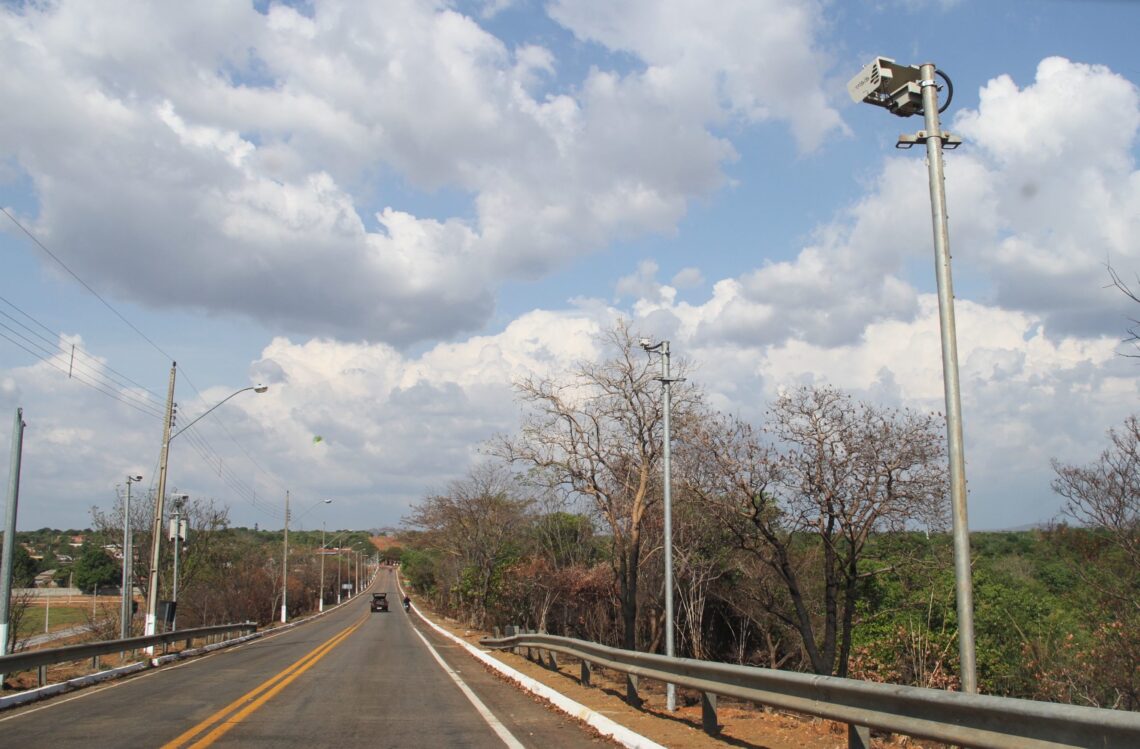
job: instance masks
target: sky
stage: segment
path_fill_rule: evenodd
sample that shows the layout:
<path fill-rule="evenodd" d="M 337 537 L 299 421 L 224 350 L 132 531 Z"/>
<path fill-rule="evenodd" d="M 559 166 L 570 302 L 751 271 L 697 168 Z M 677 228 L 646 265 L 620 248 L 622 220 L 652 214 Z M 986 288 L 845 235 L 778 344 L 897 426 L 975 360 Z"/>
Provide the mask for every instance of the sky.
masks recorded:
<path fill-rule="evenodd" d="M 898 135 L 923 129 L 923 122 L 850 100 L 845 85 L 874 56 L 938 65 L 954 85 L 941 125 L 964 143 L 945 157 L 971 529 L 1007 529 L 1056 519 L 1062 502 L 1050 489 L 1051 460 L 1085 464 L 1107 445 L 1106 432 L 1136 410 L 1140 364 L 1124 339 L 1137 306 L 1112 287 L 1107 265 L 1131 283 L 1140 273 L 1140 57 L 1135 48 L 1140 2 L 1076 0 L 717 0 L 314 0 L 306 2 L 59 0 L 0 3 L 0 455 L 11 455 L 16 409 L 24 409 L 19 529 L 87 527 L 92 506 L 109 507 L 129 474 L 144 476 L 135 492 L 155 487 L 170 366 L 176 361 L 177 430 L 240 389 L 264 383 L 269 391 L 238 393 L 171 441 L 168 489 L 228 505 L 234 524 L 280 529 L 288 492 L 295 529 L 398 526 L 414 503 L 467 472 L 492 436 L 517 430 L 521 413 L 511 384 L 526 376 L 561 377 L 578 361 L 600 356 L 596 334 L 622 318 L 647 337 L 667 340 L 714 407 L 758 422 L 783 387 L 829 383 L 877 405 L 945 411 L 925 149 L 896 150 Z"/>

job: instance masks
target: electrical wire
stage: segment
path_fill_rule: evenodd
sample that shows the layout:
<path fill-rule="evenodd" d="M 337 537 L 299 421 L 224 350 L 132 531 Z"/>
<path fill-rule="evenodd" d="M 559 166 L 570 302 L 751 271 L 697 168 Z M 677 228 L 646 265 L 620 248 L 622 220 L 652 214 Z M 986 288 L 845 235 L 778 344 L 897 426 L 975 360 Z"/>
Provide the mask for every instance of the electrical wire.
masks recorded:
<path fill-rule="evenodd" d="M 947 98 L 945 104 L 938 109 L 939 114 L 945 112 L 952 102 L 954 89 L 952 82 L 948 76 L 943 71 L 936 69 L 935 73 L 945 81 L 947 86 Z"/>
<path fill-rule="evenodd" d="M 0 337 L 74 379 L 145 414 L 162 419 L 165 409 L 157 403 L 153 403 L 124 384 L 128 382 L 144 394 L 152 396 L 157 400 L 159 396 L 77 348 L 74 353 L 81 353 L 83 373 L 76 373 L 73 361 L 66 370 L 54 360 L 61 356 L 67 362 L 69 352 L 60 345 L 61 335 L 56 334 L 56 341 L 50 341 L 7 313 L 0 313 L 17 327 L 25 331 L 28 336 L 0 320 Z M 270 515 L 281 517 L 284 512 L 258 500 L 255 491 L 236 476 L 204 438 L 195 434 L 189 441 L 208 464 L 213 466 L 226 484 L 255 508 Z M 174 359 L 113 306 L 46 246 L 5 207 L 0 205 L 0 209 L 31 241 L 143 340 L 169 361 Z M 11 302 L 0 296 L 0 300 L 49 333 L 54 332 Z M 226 433 L 259 470 L 267 476 L 274 476 L 260 466 L 226 428 Z M 183 369 L 183 379 L 201 399 L 202 394 Z M 102 374 L 104 369 L 114 373 L 121 381 Z M 97 366 L 86 364 L 89 357 Z M 34 338 L 38 338 L 44 343 L 37 343 Z"/>
<path fill-rule="evenodd" d="M 0 210 L 37 246 L 87 290 L 117 317 L 157 351 L 169 360 L 174 359 L 116 309 L 59 258 L 13 215 L 4 207 L 0 205 Z"/>

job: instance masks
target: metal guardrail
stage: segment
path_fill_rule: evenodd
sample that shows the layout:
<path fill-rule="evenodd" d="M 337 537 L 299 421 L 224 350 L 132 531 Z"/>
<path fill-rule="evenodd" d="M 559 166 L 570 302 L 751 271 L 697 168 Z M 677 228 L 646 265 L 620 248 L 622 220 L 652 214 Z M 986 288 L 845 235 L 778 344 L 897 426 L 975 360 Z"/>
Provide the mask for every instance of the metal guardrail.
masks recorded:
<path fill-rule="evenodd" d="M 564 637 L 541 634 L 521 634 L 480 640 L 483 646 L 499 649 L 536 649 L 553 653 L 562 653 L 582 660 L 582 683 L 588 684 L 591 665 L 627 673 L 630 699 L 637 702 L 636 679 L 642 677 L 701 691 L 705 731 L 716 734 L 716 695 L 731 697 L 849 723 L 849 745 L 870 746 L 867 727 L 969 747 L 1010 748 L 1078 747 L 1129 748 L 1140 747 L 1140 713 L 870 682 L 633 652 Z"/>
<path fill-rule="evenodd" d="M 253 622 L 247 622 L 173 631 L 155 635 L 66 646 L 55 648 L 26 651 L 0 656 L 0 674 L 8 674 L 69 661 L 82 660 L 120 652 L 135 650 L 182 641 L 189 641 L 200 638 L 233 633 L 244 633 L 256 631 L 257 625 Z"/>

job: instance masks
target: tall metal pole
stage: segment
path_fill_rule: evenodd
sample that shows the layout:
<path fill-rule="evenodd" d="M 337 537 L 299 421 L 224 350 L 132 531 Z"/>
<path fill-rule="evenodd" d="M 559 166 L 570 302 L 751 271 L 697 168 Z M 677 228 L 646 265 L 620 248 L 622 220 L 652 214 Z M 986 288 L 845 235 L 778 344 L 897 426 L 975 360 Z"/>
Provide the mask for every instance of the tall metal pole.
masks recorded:
<path fill-rule="evenodd" d="M 325 592 L 324 564 L 325 550 L 325 523 L 322 521 L 322 532 L 320 554 L 320 596 L 318 606 L 318 611 L 323 612 Z"/>
<path fill-rule="evenodd" d="M 174 560 L 172 594 L 172 602 L 174 610 L 171 620 L 171 630 L 176 629 L 177 606 L 179 587 L 179 570 L 180 550 L 183 540 L 182 525 L 183 521 L 182 512 L 186 495 L 175 497 L 175 510 L 172 520 L 172 531 L 169 537 L 174 546 Z"/>
<path fill-rule="evenodd" d="M 130 628 L 132 616 L 133 588 L 133 552 L 131 526 L 131 487 L 133 483 L 141 480 L 141 476 L 132 476 L 128 475 L 124 508 L 123 536 L 122 553 L 123 554 L 121 591 L 120 634 L 122 640 L 130 636 Z"/>
<path fill-rule="evenodd" d="M 663 449 L 664 493 L 664 558 L 665 578 L 666 656 L 672 659 L 675 655 L 674 634 L 673 591 L 672 522 L 671 481 L 671 396 L 670 345 L 669 341 L 661 341 L 662 378 L 664 397 L 664 426 Z M 675 684 L 667 683 L 667 710 L 671 711 L 675 710 L 676 704 Z"/>
<path fill-rule="evenodd" d="M 154 635 L 157 631 L 157 612 L 159 589 L 160 548 L 163 526 L 164 504 L 169 449 L 173 412 L 176 371 L 176 362 L 172 362 L 165 413 L 157 489 L 154 504 L 154 516 L 152 521 L 151 558 L 149 573 L 147 610 L 145 628 L 145 635 Z M 153 654 L 153 647 L 147 649 L 149 653 Z"/>
<path fill-rule="evenodd" d="M 281 623 L 287 623 L 287 589 L 288 569 L 287 565 L 288 555 L 288 542 L 290 511 L 289 507 L 290 503 L 290 494 L 287 489 L 285 503 L 284 540 L 283 567 L 282 569 L 283 577 L 281 617 Z"/>
<path fill-rule="evenodd" d="M 8 654 L 8 645 L 10 621 L 9 603 L 11 595 L 13 572 L 13 561 L 21 466 L 23 433 L 25 425 L 22 418 L 22 408 L 16 408 L 12 442 L 9 485 L 4 539 L 0 564 L 0 655 Z M 0 683 L 4 675 L 0 674 Z"/>
<path fill-rule="evenodd" d="M 341 574 L 342 560 L 339 546 L 338 549 L 337 576 L 337 597 L 336 601 L 338 605 L 341 603 L 342 589 L 342 579 Z"/>
<path fill-rule="evenodd" d="M 977 692 L 969 532 L 968 528 L 963 434 L 952 281 L 942 153 L 943 134 L 940 127 L 935 65 L 930 62 L 920 65 L 920 72 L 925 125 L 930 198 L 932 214 L 947 420 L 953 536 L 961 677 L 963 692 L 973 693 Z"/>
<path fill-rule="evenodd" d="M 120 639 L 126 639 L 129 635 L 130 613 L 130 569 L 131 565 L 130 546 L 130 515 L 131 487 L 133 483 L 133 477 L 127 476 L 126 496 L 124 504 L 122 555 L 120 627 Z"/>

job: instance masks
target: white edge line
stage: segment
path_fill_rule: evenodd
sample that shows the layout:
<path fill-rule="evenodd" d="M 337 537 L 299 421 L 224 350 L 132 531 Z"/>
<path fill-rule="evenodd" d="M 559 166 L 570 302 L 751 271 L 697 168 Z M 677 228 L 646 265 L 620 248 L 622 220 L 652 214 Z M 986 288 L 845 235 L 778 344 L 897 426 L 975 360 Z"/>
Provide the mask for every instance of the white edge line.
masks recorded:
<path fill-rule="evenodd" d="M 565 713 L 586 723 L 604 735 L 614 739 L 629 749 L 668 749 L 560 693 L 540 682 L 514 669 L 440 627 L 425 616 L 413 605 L 413 609 L 419 617 L 440 634 L 465 648 L 469 654 L 516 682 L 524 689 L 546 700 Z"/>
<path fill-rule="evenodd" d="M 510 749 L 526 749 L 495 716 L 442 658 L 420 631 L 413 628 L 413 632 L 420 638 L 435 660 L 460 689 L 491 728 Z"/>

